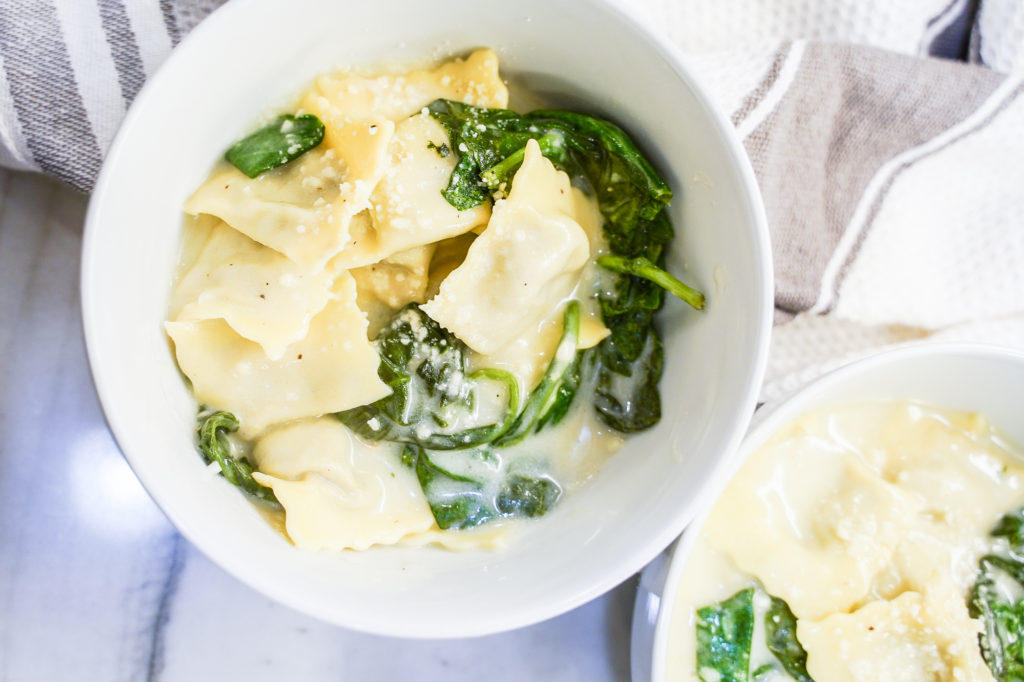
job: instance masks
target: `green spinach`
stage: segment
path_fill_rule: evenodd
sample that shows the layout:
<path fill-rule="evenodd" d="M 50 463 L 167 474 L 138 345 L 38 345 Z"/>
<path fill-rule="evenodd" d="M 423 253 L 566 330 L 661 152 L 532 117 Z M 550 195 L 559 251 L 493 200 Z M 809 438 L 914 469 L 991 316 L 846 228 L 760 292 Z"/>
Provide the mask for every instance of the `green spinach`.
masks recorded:
<path fill-rule="evenodd" d="M 574 397 L 580 381 L 580 354 L 577 350 L 580 321 L 580 304 L 575 300 L 568 303 L 563 319 L 563 329 L 562 334 L 543 377 L 528 399 L 525 406 L 508 429 L 496 439 L 495 446 L 508 446 L 519 442 L 528 435 L 538 431 L 546 426 L 558 423 L 565 415 Z"/>
<path fill-rule="evenodd" d="M 696 623 L 697 657 L 697 673 L 702 682 L 748 682 L 751 645 L 755 626 L 753 608 L 754 588 L 748 588 L 723 601 L 698 609 Z"/>
<path fill-rule="evenodd" d="M 753 587 L 741 590 L 725 600 L 698 609 L 696 623 L 696 669 L 698 677 L 705 682 L 755 682 L 770 674 L 782 671 L 798 682 L 813 682 L 806 669 L 807 654 L 795 635 L 797 620 L 786 602 L 768 594 L 769 604 L 763 615 L 764 638 L 768 649 L 775 659 L 751 671 L 752 656 L 751 651 L 755 630 L 758 626 L 755 599 L 761 590 Z"/>
<path fill-rule="evenodd" d="M 243 457 L 237 457 L 233 454 L 229 436 L 239 428 L 238 419 L 231 413 L 224 411 L 211 412 L 202 408 L 199 413 L 197 433 L 197 447 L 207 463 L 216 462 L 222 474 L 229 482 L 255 497 L 276 507 L 280 506 L 272 490 L 256 481 L 252 475 L 254 469 L 250 462 Z"/>
<path fill-rule="evenodd" d="M 428 110 L 446 128 L 452 147 L 461 154 L 443 195 L 454 206 L 462 210 L 486 201 L 492 192 L 504 192 L 522 161 L 526 140 L 537 139 L 543 154 L 597 199 L 604 221 L 603 231 L 612 252 L 597 262 L 615 273 L 614 279 L 600 297 L 603 321 L 612 333 L 591 351 L 583 364 L 595 377 L 595 407 L 600 418 L 612 428 L 628 433 L 651 427 L 661 419 L 660 399 L 657 387 L 663 369 L 663 348 L 654 324 L 654 313 L 661 307 L 666 289 L 698 309 L 704 308 L 704 296 L 664 271 L 664 249 L 675 233 L 665 209 L 673 194 L 668 186 L 624 131 L 610 122 L 580 113 L 542 109 L 523 115 L 507 110 L 482 108 L 447 100 L 436 100 Z"/>
<path fill-rule="evenodd" d="M 584 183 L 597 197 L 600 210 L 612 227 L 613 236 L 617 239 L 637 229 L 642 220 L 653 220 L 672 197 L 672 191 L 624 131 L 611 122 L 581 113 L 555 110 L 538 110 L 522 115 L 509 110 L 478 107 L 441 98 L 429 105 L 430 114 L 446 128 L 452 148 L 460 152 L 460 158 L 444 195 L 453 206 L 463 209 L 483 203 L 489 196 L 488 189 L 497 189 L 502 182 L 508 182 L 521 161 L 524 146 L 529 139 L 538 140 L 543 154 L 576 181 Z M 639 241 L 638 237 L 630 235 L 629 241 Z"/>
<path fill-rule="evenodd" d="M 504 516 L 515 516 L 536 517 L 542 515 L 555 504 L 561 494 L 561 489 L 552 479 L 544 477 L 536 478 L 515 474 L 506 478 L 499 491 L 495 501 L 496 508 Z"/>
<path fill-rule="evenodd" d="M 490 367 L 468 374 L 467 346 L 412 304 L 397 313 L 375 339 L 380 359 L 378 374 L 394 393 L 374 403 L 337 413 L 336 417 L 364 439 L 402 443 L 402 462 L 414 469 L 438 525 L 443 529 L 468 529 L 498 517 L 543 515 L 559 498 L 562 490 L 552 479 L 508 472 L 502 467 L 501 449 L 517 444 L 527 436 L 561 420 L 568 411 L 580 381 L 580 353 L 576 352 L 580 322 L 580 304 L 571 300 L 564 313 L 562 335 L 542 379 L 521 408 L 516 377 L 504 371 Z M 457 430 L 446 429 L 454 412 L 470 410 L 483 380 L 504 385 L 508 401 L 503 419 L 497 423 Z"/>
<path fill-rule="evenodd" d="M 432 461 L 428 453 L 421 447 L 407 445 L 403 452 L 403 460 L 411 462 L 432 513 L 439 527 L 443 530 L 455 530 L 471 528 L 491 520 L 496 516 L 493 505 L 486 499 L 484 483 L 476 478 L 456 473 L 441 467 Z M 482 457 L 486 456 L 484 451 L 467 451 L 470 457 Z"/>
<path fill-rule="evenodd" d="M 312 114 L 294 115 L 286 114 L 277 117 L 270 123 L 237 142 L 226 151 L 225 158 L 250 178 L 254 178 L 267 171 L 292 161 L 320 144 L 325 134 L 325 127 L 318 117 Z"/>
<path fill-rule="evenodd" d="M 593 403 L 598 415 L 610 427 L 624 433 L 637 432 L 654 426 L 661 419 L 661 402 L 658 385 L 663 369 L 664 354 L 663 343 L 653 327 L 649 316 L 639 313 L 604 320 L 612 333 L 589 355 L 595 374 Z"/>
<path fill-rule="evenodd" d="M 765 615 L 766 643 L 768 648 L 789 675 L 798 682 L 813 682 L 806 669 L 807 653 L 797 638 L 797 619 L 786 602 L 778 597 L 771 597 L 770 605 Z"/>
<path fill-rule="evenodd" d="M 430 452 L 419 446 L 405 445 L 402 454 L 402 462 L 414 470 L 432 513 L 439 527 L 444 530 L 462 530 L 472 528 L 498 518 L 543 516 L 561 497 L 561 489 L 551 478 L 527 476 L 519 473 L 509 473 L 503 468 L 499 453 L 491 448 L 480 448 L 453 453 Z M 439 457 L 447 458 L 441 463 Z"/>
<path fill-rule="evenodd" d="M 468 349 L 464 343 L 429 317 L 414 302 L 399 311 L 375 339 L 380 359 L 378 375 L 393 390 L 392 394 L 373 403 L 337 413 L 337 417 L 351 429 L 366 439 L 413 444 L 436 450 L 469 448 L 488 443 L 510 429 L 519 407 L 519 388 L 515 377 L 505 371 L 491 368 L 468 373 Z M 504 418 L 498 423 L 452 431 L 448 427 L 459 415 L 471 409 L 477 388 L 485 381 L 499 383 L 504 387 L 508 400 Z"/>
<path fill-rule="evenodd" d="M 602 255 L 597 260 L 598 265 L 618 273 L 632 275 L 653 283 L 671 293 L 698 310 L 703 310 L 705 303 L 705 298 L 703 293 L 690 287 L 643 256 L 631 259 L 615 255 Z"/>
<path fill-rule="evenodd" d="M 1016 600 L 1001 585 L 1009 581 L 1017 583 L 1016 592 L 1024 588 L 1024 508 L 1002 516 L 989 534 L 1001 542 L 997 551 L 984 555 L 979 561 L 979 573 L 968 597 L 968 609 L 971 617 L 982 619 L 982 631 L 979 635 L 979 644 L 983 658 L 996 679 L 1002 682 L 1021 682 L 1024 678 L 1024 599 Z"/>

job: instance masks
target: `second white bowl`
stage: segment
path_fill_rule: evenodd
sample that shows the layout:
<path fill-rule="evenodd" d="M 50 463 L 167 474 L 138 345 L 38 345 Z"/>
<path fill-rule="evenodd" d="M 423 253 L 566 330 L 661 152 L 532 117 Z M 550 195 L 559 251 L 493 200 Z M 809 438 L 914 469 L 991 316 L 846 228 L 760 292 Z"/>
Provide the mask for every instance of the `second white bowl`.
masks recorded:
<path fill-rule="evenodd" d="M 767 413 L 745 439 L 735 460 L 737 468 L 772 436 L 788 423 L 808 411 L 869 400 L 905 400 L 919 401 L 946 409 L 980 413 L 1015 442 L 1024 444 L 1024 422 L 1020 418 L 1020 407 L 1024 402 L 1024 354 L 1010 349 L 972 345 L 922 343 L 890 351 L 849 364 L 828 374 L 777 406 L 766 406 Z M 682 670 L 683 662 L 673 658 L 674 649 L 671 637 L 673 614 L 678 615 L 676 596 L 691 552 L 708 512 L 704 512 L 692 524 L 674 546 L 644 570 L 634 610 L 632 660 L 634 682 L 671 682 L 679 678 L 671 672 Z"/>

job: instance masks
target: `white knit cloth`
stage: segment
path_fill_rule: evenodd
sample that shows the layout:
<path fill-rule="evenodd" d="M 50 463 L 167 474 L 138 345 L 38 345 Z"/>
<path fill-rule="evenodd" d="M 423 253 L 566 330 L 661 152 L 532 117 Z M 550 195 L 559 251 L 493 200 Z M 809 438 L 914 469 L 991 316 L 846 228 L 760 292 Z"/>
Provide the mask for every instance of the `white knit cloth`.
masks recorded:
<path fill-rule="evenodd" d="M 803 40 L 867 46 L 914 57 L 907 68 L 939 61 L 934 56 L 964 60 L 1004 75 L 941 126 L 877 161 L 868 181 L 855 189 L 827 181 L 809 190 L 840 192 L 854 210 L 838 217 L 841 235 L 820 279 L 818 299 L 804 308 L 792 305 L 774 329 L 763 401 L 777 401 L 834 366 L 894 345 L 942 340 L 970 341 L 1024 348 L 1024 4 L 1018 0 L 915 0 L 909 3 L 878 0 L 640 0 L 624 3 L 676 42 L 724 111 L 734 116 L 766 76 L 786 42 L 797 41 L 754 119 L 736 122 L 765 187 L 778 269 L 785 270 L 796 231 L 784 231 L 771 210 L 773 182 L 764 172 L 785 166 L 774 160 L 758 165 L 763 146 L 750 136 L 790 98 L 814 98 L 814 89 L 801 84 L 800 69 L 811 70 Z M 916 123 L 912 117 L 878 126 L 877 135 L 910 138 L 904 131 Z M 934 91 L 954 86 L 951 80 L 931 82 Z M 812 221 L 801 230 L 828 229 L 827 225 Z M 977 81 L 985 76 L 975 70 L 969 75 Z M 786 125 L 781 115 L 773 125 Z"/>

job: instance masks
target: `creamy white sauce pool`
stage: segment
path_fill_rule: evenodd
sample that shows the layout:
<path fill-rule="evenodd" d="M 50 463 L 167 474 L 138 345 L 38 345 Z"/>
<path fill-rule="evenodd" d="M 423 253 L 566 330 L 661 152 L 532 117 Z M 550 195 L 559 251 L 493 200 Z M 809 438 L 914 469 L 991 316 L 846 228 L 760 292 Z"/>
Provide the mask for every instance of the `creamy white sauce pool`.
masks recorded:
<path fill-rule="evenodd" d="M 1024 505 L 1024 453 L 1008 444 L 981 415 L 942 410 L 915 403 L 876 402 L 849 405 L 806 414 L 781 429 L 742 466 L 705 521 L 682 576 L 671 622 L 666 667 L 668 681 L 697 681 L 694 618 L 698 608 L 726 599 L 745 587 L 758 586 L 787 601 L 798 620 L 797 636 L 808 653 L 807 672 L 817 682 L 881 680 L 992 680 L 977 646 L 978 623 L 968 617 L 965 596 L 976 578 L 978 558 L 994 546 L 987 533 L 1002 515 Z M 752 662 L 769 658 L 760 625 L 755 631 Z"/>
<path fill-rule="evenodd" d="M 361 550 L 376 545 L 436 543 L 454 549 L 499 547 L 519 522 L 493 522 L 470 531 L 440 532 L 413 471 L 400 463 L 398 445 L 361 440 L 330 414 L 377 401 L 391 391 L 377 376 L 378 355 L 370 341 L 396 311 L 412 301 L 471 347 L 470 371 L 491 366 L 514 374 L 524 400 L 541 378 L 559 340 L 565 303 L 574 298 L 583 306 L 578 349 L 594 346 L 608 333 L 599 316 L 597 256 L 606 250 L 597 202 L 569 184 L 532 141 L 504 199 L 457 211 L 441 195 L 457 159 L 437 152 L 448 140 L 446 131 L 423 108 L 441 97 L 489 107 L 508 107 L 508 94 L 492 50 L 482 50 L 432 68 L 370 76 L 341 72 L 322 76 L 298 99 L 298 111 L 316 114 L 327 126 L 323 143 L 292 162 L 252 179 L 221 163 L 187 202 L 183 252 L 165 327 L 199 403 L 234 413 L 241 422 L 240 435 L 250 443 L 258 481 L 271 488 L 285 509 L 283 529 L 294 544 L 307 550 Z M 562 423 L 501 452 L 503 468 L 555 479 L 566 494 L 589 480 L 623 439 L 596 421 L 586 395 L 581 395 Z M 502 392 L 480 391 L 473 415 L 482 425 L 497 420 L 508 400 Z"/>

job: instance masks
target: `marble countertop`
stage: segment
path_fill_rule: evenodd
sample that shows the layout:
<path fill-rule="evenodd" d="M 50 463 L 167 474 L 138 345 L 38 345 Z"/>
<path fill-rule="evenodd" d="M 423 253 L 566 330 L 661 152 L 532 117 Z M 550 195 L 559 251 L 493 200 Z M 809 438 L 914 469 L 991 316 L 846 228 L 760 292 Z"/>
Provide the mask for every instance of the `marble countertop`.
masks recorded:
<path fill-rule="evenodd" d="M 476 639 L 424 641 L 378 637 L 327 625 L 268 600 L 224 573 L 179 536 L 145 493 L 112 440 L 96 398 L 86 358 L 80 318 L 79 260 L 87 198 L 40 176 L 0 171 L 0 530 L 0 682 L 67 680 L 117 682 L 124 680 L 351 680 L 549 680 L 598 682 L 629 679 L 630 616 L 636 589 L 635 577 L 599 599 L 561 616 L 521 630 Z"/>

